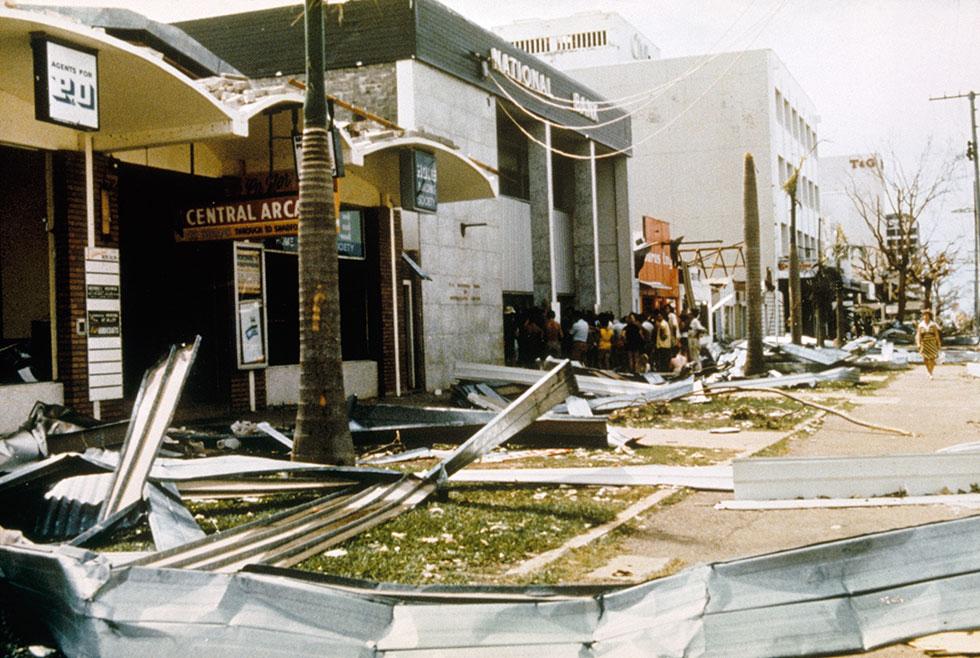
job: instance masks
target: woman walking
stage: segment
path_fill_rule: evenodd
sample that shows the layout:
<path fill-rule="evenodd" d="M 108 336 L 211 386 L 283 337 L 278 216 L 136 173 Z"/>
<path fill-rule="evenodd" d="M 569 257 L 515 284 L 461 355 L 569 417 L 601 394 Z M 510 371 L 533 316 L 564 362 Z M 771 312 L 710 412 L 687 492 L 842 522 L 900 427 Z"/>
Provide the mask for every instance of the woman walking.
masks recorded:
<path fill-rule="evenodd" d="M 915 338 L 916 345 L 922 357 L 927 370 L 930 380 L 933 379 L 933 371 L 939 354 L 941 343 L 941 334 L 939 326 L 933 321 L 931 312 L 928 308 L 922 311 L 922 319 L 917 328 Z"/>

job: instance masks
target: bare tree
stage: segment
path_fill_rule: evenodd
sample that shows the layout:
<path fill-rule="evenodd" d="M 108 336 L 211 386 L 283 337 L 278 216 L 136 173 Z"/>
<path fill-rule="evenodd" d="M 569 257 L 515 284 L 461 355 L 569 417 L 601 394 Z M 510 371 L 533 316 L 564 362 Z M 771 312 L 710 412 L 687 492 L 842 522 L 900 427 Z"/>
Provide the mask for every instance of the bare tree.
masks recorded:
<path fill-rule="evenodd" d="M 756 176 L 753 155 L 746 153 L 744 161 L 743 206 L 747 297 L 748 309 L 748 339 L 747 360 L 745 366 L 745 375 L 752 375 L 764 372 L 765 368 L 762 337 L 762 286 L 760 240 L 760 230 Z"/>
<path fill-rule="evenodd" d="M 300 392 L 292 457 L 297 460 L 352 465 L 355 457 L 347 416 L 343 381 L 340 336 L 339 272 L 331 176 L 332 156 L 328 131 L 324 79 L 324 29 L 322 0 L 305 0 L 305 15 L 307 58 L 307 77 L 300 177 L 299 212 Z"/>
<path fill-rule="evenodd" d="M 913 170 L 906 170 L 900 163 L 886 174 L 882 159 L 876 157 L 873 174 L 881 184 L 883 191 L 881 196 L 860 188 L 853 182 L 848 191 L 848 195 L 856 211 L 870 231 L 876 244 L 878 256 L 888 275 L 888 281 L 897 279 L 897 320 L 904 321 L 908 290 L 919 256 L 919 235 L 920 221 L 929 207 L 948 192 L 955 161 L 947 161 L 934 174 L 929 171 L 929 155 L 931 148 L 928 144 Z M 892 161 L 899 162 L 893 155 Z"/>
<path fill-rule="evenodd" d="M 928 245 L 924 245 L 918 252 L 918 256 L 911 271 L 911 278 L 923 287 L 923 309 L 932 309 L 933 291 L 938 289 L 941 283 L 951 272 L 952 265 L 956 258 L 956 250 L 950 245 L 931 252 Z"/>

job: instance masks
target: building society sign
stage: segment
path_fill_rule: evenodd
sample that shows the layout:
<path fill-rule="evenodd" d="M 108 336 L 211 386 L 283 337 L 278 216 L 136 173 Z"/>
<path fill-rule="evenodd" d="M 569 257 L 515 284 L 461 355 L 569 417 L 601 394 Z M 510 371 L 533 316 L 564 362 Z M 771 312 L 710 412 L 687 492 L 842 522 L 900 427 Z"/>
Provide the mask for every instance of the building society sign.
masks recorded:
<path fill-rule="evenodd" d="M 60 43 L 45 37 L 36 37 L 32 42 L 34 58 L 35 112 L 37 120 L 83 129 L 99 130 L 99 90 L 97 53 L 92 50 Z"/>

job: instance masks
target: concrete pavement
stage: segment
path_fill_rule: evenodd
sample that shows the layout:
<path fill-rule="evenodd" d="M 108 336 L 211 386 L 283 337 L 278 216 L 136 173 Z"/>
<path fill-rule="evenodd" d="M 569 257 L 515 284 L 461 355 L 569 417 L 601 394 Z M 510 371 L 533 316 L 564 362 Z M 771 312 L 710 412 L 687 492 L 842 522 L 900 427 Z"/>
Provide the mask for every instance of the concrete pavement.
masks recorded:
<path fill-rule="evenodd" d="M 727 493 L 694 492 L 682 501 L 667 507 L 655 508 L 638 519 L 639 532 L 627 539 L 619 552 L 630 555 L 643 555 L 653 559 L 680 560 L 687 566 L 754 555 L 826 541 L 968 515 L 970 511 L 941 506 L 773 511 L 725 511 L 713 509 L 716 503 L 734 497 Z M 848 413 L 862 420 L 915 432 L 912 438 L 874 432 L 829 415 L 815 432 L 799 434 L 788 442 L 788 456 L 873 455 L 932 452 L 949 445 L 980 440 L 980 379 L 967 375 L 964 366 L 938 366 L 934 380 L 929 380 L 922 365 L 901 373 L 889 385 L 872 396 L 848 395 L 848 391 L 833 391 L 833 397 L 847 397 L 858 406 Z M 884 656 L 921 656 L 925 653 L 900 644 L 863 655 Z"/>

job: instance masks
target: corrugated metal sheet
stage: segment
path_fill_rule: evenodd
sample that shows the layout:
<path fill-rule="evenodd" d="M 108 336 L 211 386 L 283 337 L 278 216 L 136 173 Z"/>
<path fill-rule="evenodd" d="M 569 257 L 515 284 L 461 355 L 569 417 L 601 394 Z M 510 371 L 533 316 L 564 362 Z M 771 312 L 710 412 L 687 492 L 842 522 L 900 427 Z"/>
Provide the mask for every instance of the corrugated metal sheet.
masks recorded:
<path fill-rule="evenodd" d="M 937 632 L 974 628 L 980 615 L 980 551 L 980 517 L 970 517 L 691 568 L 673 576 L 627 588 L 590 593 L 579 588 L 394 588 L 267 569 L 231 574 L 134 566 L 114 569 L 106 557 L 69 547 L 18 546 L 16 537 L 0 534 L 0 574 L 41 607 L 61 650 L 70 655 L 266 655 L 397 656 L 402 655 L 479 656 L 575 656 L 750 657 L 828 655 L 858 652 Z"/>
<path fill-rule="evenodd" d="M 290 566 L 400 514 L 420 503 L 436 490 L 440 482 L 513 436 L 558 402 L 576 391 L 570 364 L 564 360 L 434 468 L 424 474 L 407 474 L 392 483 L 373 484 L 347 493 L 330 495 L 271 516 L 141 560 L 139 564 L 147 566 L 235 571 L 248 564 L 267 564 L 277 566 Z"/>
<path fill-rule="evenodd" d="M 733 462 L 736 499 L 765 500 L 826 497 L 835 498 L 886 496 L 893 494 L 924 495 L 959 491 L 968 492 L 980 482 L 980 453 L 938 454 L 933 453 L 878 456 L 745 459 Z"/>

